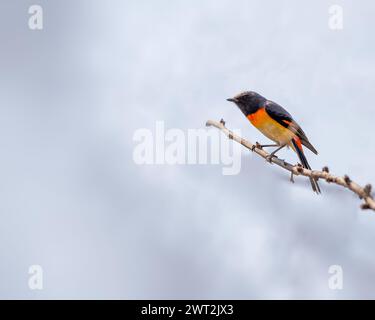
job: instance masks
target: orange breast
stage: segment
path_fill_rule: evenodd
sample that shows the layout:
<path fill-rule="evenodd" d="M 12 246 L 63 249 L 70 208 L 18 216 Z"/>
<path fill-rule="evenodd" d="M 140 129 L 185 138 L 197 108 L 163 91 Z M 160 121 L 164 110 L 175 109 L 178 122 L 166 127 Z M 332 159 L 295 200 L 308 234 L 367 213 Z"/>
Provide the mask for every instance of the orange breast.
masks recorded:
<path fill-rule="evenodd" d="M 268 121 L 270 118 L 268 114 L 266 113 L 265 108 L 262 108 L 252 114 L 249 114 L 247 117 L 253 125 L 257 127 L 259 125 L 260 125 L 266 121 Z M 271 120 L 273 120 L 272 118 Z"/>
<path fill-rule="evenodd" d="M 267 137 L 272 140 L 280 144 L 288 143 L 294 136 L 294 133 L 287 128 L 280 124 L 275 120 L 270 117 L 264 107 L 254 113 L 247 116 L 247 117 L 251 123 Z"/>

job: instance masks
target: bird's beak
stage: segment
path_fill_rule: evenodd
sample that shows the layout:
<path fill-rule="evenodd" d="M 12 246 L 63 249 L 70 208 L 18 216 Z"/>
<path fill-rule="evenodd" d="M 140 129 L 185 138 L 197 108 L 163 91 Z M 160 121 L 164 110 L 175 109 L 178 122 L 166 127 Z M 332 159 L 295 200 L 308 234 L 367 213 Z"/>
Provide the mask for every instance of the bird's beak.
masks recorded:
<path fill-rule="evenodd" d="M 229 98 L 226 100 L 232 102 L 236 103 L 238 101 L 234 98 Z"/>

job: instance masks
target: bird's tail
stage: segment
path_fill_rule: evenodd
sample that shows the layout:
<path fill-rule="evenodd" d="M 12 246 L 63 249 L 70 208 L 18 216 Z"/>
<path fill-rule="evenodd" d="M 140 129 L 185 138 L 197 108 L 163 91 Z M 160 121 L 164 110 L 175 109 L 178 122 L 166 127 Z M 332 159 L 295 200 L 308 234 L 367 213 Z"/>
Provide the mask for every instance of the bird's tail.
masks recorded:
<path fill-rule="evenodd" d="M 307 169 L 311 170 L 311 168 L 303 152 L 302 145 L 298 138 L 293 138 L 292 141 L 292 143 L 297 154 L 300 160 L 303 167 Z M 320 195 L 321 191 L 317 181 L 313 178 L 310 177 L 310 180 L 313 191 Z"/>

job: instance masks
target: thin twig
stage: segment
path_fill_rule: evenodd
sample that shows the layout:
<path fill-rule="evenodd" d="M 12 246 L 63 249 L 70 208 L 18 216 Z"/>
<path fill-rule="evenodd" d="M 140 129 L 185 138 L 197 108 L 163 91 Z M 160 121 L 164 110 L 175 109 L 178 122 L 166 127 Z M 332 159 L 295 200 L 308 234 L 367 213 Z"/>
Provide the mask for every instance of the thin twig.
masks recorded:
<path fill-rule="evenodd" d="M 270 154 L 260 148 L 258 144 L 253 144 L 247 140 L 236 135 L 231 131 L 225 127 L 225 121 L 217 122 L 212 120 L 208 120 L 205 126 L 212 126 L 217 128 L 223 132 L 228 137 L 267 160 L 290 172 L 292 176 L 300 176 L 311 177 L 317 180 L 319 179 L 324 180 L 328 183 L 332 183 L 341 186 L 350 190 L 359 196 L 359 198 L 364 200 L 364 202 L 361 206 L 362 209 L 371 209 L 375 211 L 375 201 L 371 192 L 372 188 L 370 184 L 363 187 L 350 179 L 348 175 L 341 177 L 330 174 L 328 167 L 324 167 L 321 171 L 317 170 L 310 170 L 298 165 L 293 165 L 276 157 L 271 159 L 267 158 Z"/>

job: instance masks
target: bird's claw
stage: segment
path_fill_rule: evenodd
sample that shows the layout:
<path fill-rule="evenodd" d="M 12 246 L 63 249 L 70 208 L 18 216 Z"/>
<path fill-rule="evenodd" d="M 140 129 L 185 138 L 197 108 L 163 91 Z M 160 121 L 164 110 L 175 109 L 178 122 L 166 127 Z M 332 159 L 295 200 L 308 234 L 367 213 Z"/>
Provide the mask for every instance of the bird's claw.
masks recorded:
<path fill-rule="evenodd" d="M 251 150 L 251 151 L 255 152 L 253 151 L 257 148 L 258 149 L 262 149 L 262 145 L 257 142 L 256 141 L 255 145 L 252 145 Z"/>
<path fill-rule="evenodd" d="M 261 149 L 263 149 L 261 144 L 258 142 L 256 142 L 256 148 Z"/>
<path fill-rule="evenodd" d="M 272 159 L 275 158 L 277 158 L 277 156 L 271 154 L 271 155 L 266 156 L 266 158 L 265 158 L 267 162 L 272 163 Z"/>

